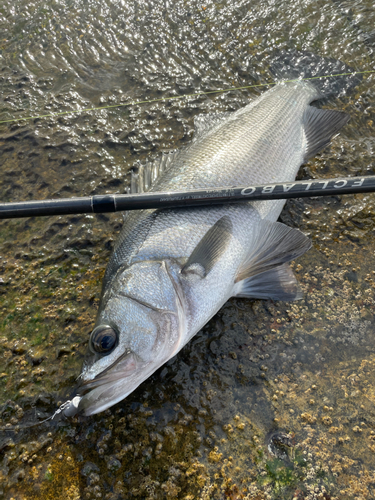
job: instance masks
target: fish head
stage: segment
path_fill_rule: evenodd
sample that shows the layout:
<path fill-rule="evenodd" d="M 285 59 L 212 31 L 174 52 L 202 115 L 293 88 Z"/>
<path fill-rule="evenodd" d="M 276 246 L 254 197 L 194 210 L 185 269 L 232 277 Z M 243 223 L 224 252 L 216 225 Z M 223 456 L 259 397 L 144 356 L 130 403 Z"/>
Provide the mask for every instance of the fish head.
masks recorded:
<path fill-rule="evenodd" d="M 90 415 L 103 411 L 123 399 L 179 350 L 184 328 L 184 321 L 178 297 L 164 262 L 150 261 L 135 264 L 119 272 L 111 283 L 108 293 L 104 292 L 102 297 L 96 324 L 90 335 L 89 343 L 81 374 L 81 384 L 79 388 L 80 399 L 78 410 Z"/>

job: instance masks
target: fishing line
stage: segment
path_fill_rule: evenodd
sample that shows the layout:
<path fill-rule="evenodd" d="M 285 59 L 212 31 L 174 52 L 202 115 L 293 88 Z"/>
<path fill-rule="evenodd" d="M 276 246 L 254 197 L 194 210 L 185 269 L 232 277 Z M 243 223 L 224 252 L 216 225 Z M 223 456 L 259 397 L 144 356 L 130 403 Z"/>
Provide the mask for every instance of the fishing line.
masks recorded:
<path fill-rule="evenodd" d="M 54 420 L 56 416 L 64 411 L 65 407 L 68 407 L 71 403 L 71 401 L 67 401 L 67 402 L 63 404 L 50 416 L 38 422 L 36 422 L 32 424 L 26 424 L 22 425 L 22 424 L 13 425 L 9 427 L 5 426 L 0 427 L 0 431 L 5 432 L 13 432 L 17 433 L 22 430 L 28 429 L 39 426 L 45 423 L 45 422 Z"/>
<path fill-rule="evenodd" d="M 203 95 L 208 95 L 218 93 L 222 93 L 240 90 L 276 85 L 281 82 L 270 82 L 272 83 L 256 84 L 247 86 L 235 87 L 227 89 L 221 89 L 210 91 L 204 91 L 196 93 L 179 96 L 171 96 L 154 99 L 117 104 L 91 108 L 86 108 L 42 115 L 32 116 L 21 118 L 16 118 L 0 121 L 0 124 L 45 118 L 88 112 L 108 109 L 122 107 L 133 106 L 145 104 L 149 104 L 159 102 L 196 97 Z M 326 78 L 346 76 L 351 76 L 363 74 L 370 74 L 375 73 L 375 70 L 368 70 L 366 71 L 360 71 L 349 73 L 334 74 L 328 75 L 311 77 L 302 79 L 285 80 L 283 83 L 288 83 L 300 81 L 307 81 Z"/>

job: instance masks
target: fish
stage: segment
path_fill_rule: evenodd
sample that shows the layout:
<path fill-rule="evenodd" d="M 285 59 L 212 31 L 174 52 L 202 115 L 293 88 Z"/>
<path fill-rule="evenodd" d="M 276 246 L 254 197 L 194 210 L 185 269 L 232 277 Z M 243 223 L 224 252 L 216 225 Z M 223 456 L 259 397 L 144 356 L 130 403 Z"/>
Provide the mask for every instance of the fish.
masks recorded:
<path fill-rule="evenodd" d="M 105 272 L 97 319 L 91 334 L 80 377 L 80 384 L 75 397 L 61 409 L 68 417 L 79 412 L 89 415 L 99 413 L 124 399 L 161 366 L 177 354 L 220 309 L 232 297 L 280 300 L 299 300 L 302 296 L 301 289 L 288 263 L 305 253 L 311 246 L 310 239 L 299 230 L 277 222 L 286 200 L 272 200 L 199 207 L 135 211 L 127 215 Z M 295 81 L 278 84 L 235 112 L 201 116 L 196 119 L 193 141 L 186 147 L 170 155 L 164 155 L 157 165 L 161 173 L 152 184 L 150 191 L 161 191 L 290 182 L 295 179 L 300 166 L 323 149 L 348 121 L 349 116 L 341 111 L 320 108 L 310 105 L 321 97 L 319 89 L 309 81 Z"/>

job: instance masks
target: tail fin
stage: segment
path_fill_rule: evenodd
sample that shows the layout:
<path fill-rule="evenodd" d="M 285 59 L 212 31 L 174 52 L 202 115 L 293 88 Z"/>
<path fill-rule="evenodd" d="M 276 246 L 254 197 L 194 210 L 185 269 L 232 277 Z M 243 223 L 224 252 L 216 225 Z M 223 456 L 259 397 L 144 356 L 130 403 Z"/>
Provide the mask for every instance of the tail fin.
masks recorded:
<path fill-rule="evenodd" d="M 361 75 L 356 75 L 354 70 L 341 61 L 330 58 L 324 58 L 312 53 L 306 52 L 300 52 L 296 50 L 279 52 L 271 61 L 270 71 L 274 78 L 278 80 L 309 79 L 319 91 L 323 97 L 327 97 L 333 94 L 337 96 L 346 94 L 349 90 L 357 86 L 361 80 Z"/>

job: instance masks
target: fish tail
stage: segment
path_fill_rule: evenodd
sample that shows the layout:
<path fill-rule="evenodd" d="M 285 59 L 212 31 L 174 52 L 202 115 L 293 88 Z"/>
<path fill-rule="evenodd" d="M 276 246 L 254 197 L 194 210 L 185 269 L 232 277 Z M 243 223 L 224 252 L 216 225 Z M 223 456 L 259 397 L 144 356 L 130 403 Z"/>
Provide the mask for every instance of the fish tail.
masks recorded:
<path fill-rule="evenodd" d="M 282 51 L 272 58 L 269 69 L 274 78 L 281 81 L 285 80 L 302 79 L 309 80 L 317 89 L 323 98 L 332 95 L 344 95 L 360 83 L 362 76 L 355 73 L 355 69 L 350 67 L 341 61 L 331 58 L 322 57 L 318 55 L 305 51 L 290 50 L 286 51 Z"/>

